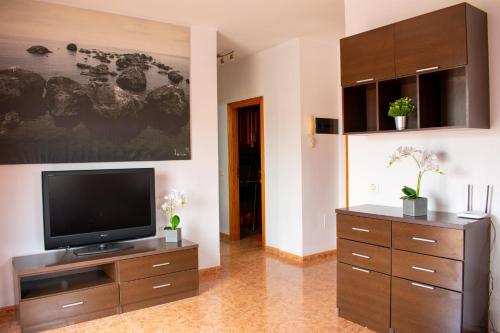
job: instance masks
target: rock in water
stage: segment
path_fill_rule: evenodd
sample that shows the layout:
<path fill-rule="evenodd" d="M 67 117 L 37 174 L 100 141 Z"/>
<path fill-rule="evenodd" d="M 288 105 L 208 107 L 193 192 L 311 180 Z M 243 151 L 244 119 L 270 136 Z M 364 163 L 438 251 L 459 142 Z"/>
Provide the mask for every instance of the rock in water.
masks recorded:
<path fill-rule="evenodd" d="M 172 71 L 168 72 L 168 77 L 171 82 L 175 84 L 177 84 L 181 82 L 184 79 L 183 76 L 176 71 Z"/>
<path fill-rule="evenodd" d="M 166 85 L 155 89 L 148 94 L 146 98 L 146 105 L 148 116 L 148 120 L 151 126 L 162 130 L 169 134 L 175 134 L 188 122 L 189 118 L 188 102 L 186 99 L 183 89 L 177 86 L 171 85 Z"/>
<path fill-rule="evenodd" d="M 120 142 L 124 140 L 128 140 L 138 134 L 146 125 L 144 119 L 144 103 L 140 98 L 116 86 L 113 86 L 107 83 L 95 82 L 90 82 L 87 87 L 87 91 L 92 101 L 93 105 L 92 111 L 93 115 L 87 125 L 95 132 L 114 141 Z"/>
<path fill-rule="evenodd" d="M 76 66 L 81 69 L 90 69 L 92 66 L 88 64 L 81 63 L 77 63 Z"/>
<path fill-rule="evenodd" d="M 9 69 L 7 70 L 0 70 L 0 114 L 4 114 L 11 111 L 19 113 L 20 119 L 31 119 L 43 114 L 46 109 L 44 104 L 43 95 L 45 85 L 45 81 L 41 75 L 27 70 L 19 69 Z"/>
<path fill-rule="evenodd" d="M 43 46 L 39 45 L 34 45 L 36 46 L 32 46 L 26 50 L 28 52 L 32 54 L 44 55 L 48 53 L 53 53 L 49 49 Z"/>
<path fill-rule="evenodd" d="M 137 67 L 129 67 L 124 70 L 117 78 L 116 83 L 123 89 L 134 91 L 144 91 L 146 88 L 146 77 L 142 70 Z"/>
<path fill-rule="evenodd" d="M 90 67 L 90 73 L 100 75 L 105 75 L 109 73 L 109 69 L 107 65 L 103 64 L 100 64 L 94 67 Z"/>
<path fill-rule="evenodd" d="M 77 45 L 74 43 L 69 43 L 66 48 L 67 50 L 75 52 L 77 51 Z"/>
<path fill-rule="evenodd" d="M 77 82 L 65 77 L 53 77 L 47 81 L 46 94 L 46 98 L 50 113 L 53 117 L 57 126 L 74 127 L 80 122 L 81 122 L 85 114 L 89 114 L 92 108 L 92 103 L 83 86 Z"/>

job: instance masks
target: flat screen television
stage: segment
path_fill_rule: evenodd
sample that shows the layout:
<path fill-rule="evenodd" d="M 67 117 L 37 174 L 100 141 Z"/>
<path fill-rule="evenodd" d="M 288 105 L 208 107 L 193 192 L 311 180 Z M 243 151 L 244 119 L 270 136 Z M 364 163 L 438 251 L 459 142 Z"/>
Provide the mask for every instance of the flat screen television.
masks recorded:
<path fill-rule="evenodd" d="M 92 244 L 100 244 L 97 248 L 75 254 L 89 254 L 98 253 L 104 250 L 116 250 L 124 247 L 103 245 L 112 242 L 154 236 L 156 232 L 155 205 L 155 185 L 153 168 L 133 169 L 82 170 L 74 171 L 52 171 L 42 172 L 44 232 L 45 249 L 50 249 L 75 247 Z"/>

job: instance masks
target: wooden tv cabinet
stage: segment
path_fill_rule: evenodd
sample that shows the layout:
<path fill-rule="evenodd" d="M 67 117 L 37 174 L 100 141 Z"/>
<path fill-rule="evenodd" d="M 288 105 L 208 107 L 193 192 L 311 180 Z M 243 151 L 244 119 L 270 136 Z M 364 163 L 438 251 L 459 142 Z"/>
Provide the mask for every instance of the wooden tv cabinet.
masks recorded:
<path fill-rule="evenodd" d="M 177 243 L 166 243 L 164 237 L 130 242 L 135 247 L 122 251 L 90 256 L 77 256 L 70 250 L 63 250 L 13 258 L 14 286 L 18 318 L 23 332 L 35 332 L 125 312 L 198 295 L 198 245 L 187 240 Z"/>

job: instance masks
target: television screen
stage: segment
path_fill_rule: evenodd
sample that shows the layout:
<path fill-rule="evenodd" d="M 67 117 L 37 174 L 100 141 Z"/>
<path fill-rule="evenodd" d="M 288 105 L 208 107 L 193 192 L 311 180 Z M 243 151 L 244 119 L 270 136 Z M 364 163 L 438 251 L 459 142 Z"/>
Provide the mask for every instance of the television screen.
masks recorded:
<path fill-rule="evenodd" d="M 45 243 L 47 249 L 61 247 L 68 247 L 150 236 L 155 235 L 154 169 L 122 169 L 118 170 L 102 170 L 42 172 L 44 209 Z"/>

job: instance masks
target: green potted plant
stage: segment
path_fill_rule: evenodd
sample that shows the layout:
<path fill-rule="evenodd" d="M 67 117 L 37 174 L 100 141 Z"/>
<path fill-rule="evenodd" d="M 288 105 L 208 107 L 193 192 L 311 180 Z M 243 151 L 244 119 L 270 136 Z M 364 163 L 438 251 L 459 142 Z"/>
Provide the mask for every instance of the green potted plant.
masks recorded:
<path fill-rule="evenodd" d="M 183 208 L 187 203 L 186 197 L 184 193 L 174 190 L 172 190 L 169 194 L 164 197 L 164 201 L 161 206 L 162 211 L 165 214 L 169 221 L 168 225 L 164 227 L 165 233 L 165 238 L 166 242 L 171 242 L 176 243 L 181 241 L 182 237 L 181 232 L 181 228 L 179 228 L 180 220 L 180 216 L 174 213 L 177 208 Z"/>
<path fill-rule="evenodd" d="M 390 103 L 389 108 L 388 115 L 394 118 L 397 131 L 398 130 L 402 130 L 406 129 L 407 117 L 411 115 L 415 112 L 415 106 L 412 102 L 412 99 L 409 97 L 404 97 Z"/>
<path fill-rule="evenodd" d="M 402 191 L 404 195 L 401 199 L 403 200 L 403 214 L 413 216 L 422 216 L 427 215 L 427 198 L 421 197 L 420 196 L 421 181 L 425 173 L 430 172 L 435 172 L 439 174 L 444 174 L 437 162 L 437 157 L 434 153 L 424 150 L 418 150 L 412 147 L 399 147 L 390 157 L 388 168 L 396 162 L 408 157 L 412 158 L 416 163 L 418 170 L 416 189 L 406 186 L 403 187 Z"/>

